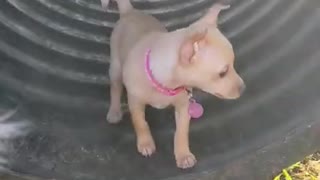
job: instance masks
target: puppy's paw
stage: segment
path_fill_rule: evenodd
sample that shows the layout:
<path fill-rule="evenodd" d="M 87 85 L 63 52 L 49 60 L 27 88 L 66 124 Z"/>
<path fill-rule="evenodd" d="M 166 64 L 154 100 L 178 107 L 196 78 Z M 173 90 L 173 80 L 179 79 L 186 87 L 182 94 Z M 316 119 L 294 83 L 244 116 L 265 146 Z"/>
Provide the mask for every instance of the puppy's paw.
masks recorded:
<path fill-rule="evenodd" d="M 180 153 L 176 155 L 176 161 L 177 167 L 182 169 L 186 169 L 194 167 L 197 161 L 194 155 L 190 152 L 186 153 Z"/>
<path fill-rule="evenodd" d="M 110 109 L 108 113 L 106 118 L 109 123 L 114 124 L 118 123 L 122 120 L 123 112 L 122 112 L 120 108 L 120 110 L 116 110 Z"/>
<path fill-rule="evenodd" d="M 139 153 L 140 153 L 145 157 L 149 157 L 156 151 L 156 147 L 153 139 L 150 134 L 149 136 L 148 134 L 148 136 L 138 138 L 137 146 Z"/>

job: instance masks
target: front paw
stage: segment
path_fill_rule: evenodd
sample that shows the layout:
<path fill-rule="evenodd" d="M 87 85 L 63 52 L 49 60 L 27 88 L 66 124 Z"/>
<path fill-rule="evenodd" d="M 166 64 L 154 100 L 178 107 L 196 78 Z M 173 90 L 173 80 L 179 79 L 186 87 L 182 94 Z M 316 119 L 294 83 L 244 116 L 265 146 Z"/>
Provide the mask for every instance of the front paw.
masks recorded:
<path fill-rule="evenodd" d="M 176 161 L 177 167 L 182 169 L 186 169 L 194 167 L 197 161 L 194 155 L 190 152 L 186 152 L 184 153 L 177 153 L 176 156 Z"/>
<path fill-rule="evenodd" d="M 137 148 L 139 153 L 140 153 L 145 157 L 149 157 L 156 151 L 156 147 L 153 139 L 151 135 L 144 135 L 144 137 L 138 137 Z"/>
<path fill-rule="evenodd" d="M 114 124 L 119 123 L 122 119 L 123 114 L 121 108 L 120 110 L 112 109 L 110 108 L 106 118 L 109 123 Z"/>

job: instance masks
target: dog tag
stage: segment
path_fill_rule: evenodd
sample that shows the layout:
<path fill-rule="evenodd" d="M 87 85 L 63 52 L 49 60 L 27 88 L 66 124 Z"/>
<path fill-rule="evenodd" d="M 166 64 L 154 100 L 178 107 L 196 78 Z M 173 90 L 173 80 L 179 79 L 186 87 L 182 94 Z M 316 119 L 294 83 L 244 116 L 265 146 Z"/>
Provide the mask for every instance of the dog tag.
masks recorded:
<path fill-rule="evenodd" d="M 201 104 L 197 103 L 194 99 L 190 99 L 189 107 L 188 112 L 189 110 L 189 114 L 191 117 L 196 119 L 199 118 L 203 115 L 204 110 Z"/>

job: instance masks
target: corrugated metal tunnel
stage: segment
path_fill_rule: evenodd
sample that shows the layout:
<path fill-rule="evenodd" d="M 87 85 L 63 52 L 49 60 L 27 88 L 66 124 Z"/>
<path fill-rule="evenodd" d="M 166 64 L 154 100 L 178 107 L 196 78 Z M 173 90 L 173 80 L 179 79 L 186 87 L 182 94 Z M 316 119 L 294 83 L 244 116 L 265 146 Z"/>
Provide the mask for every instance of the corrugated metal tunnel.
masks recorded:
<path fill-rule="evenodd" d="M 176 169 L 172 151 L 172 140 L 174 128 L 173 114 L 170 109 L 163 111 L 148 109 L 147 115 L 158 146 L 158 153 L 150 159 L 144 159 L 136 152 L 134 135 L 128 114 L 120 125 L 112 126 L 105 121 L 106 110 L 109 105 L 109 86 L 107 74 L 109 55 L 109 36 L 118 17 L 116 5 L 112 4 L 111 8 L 107 13 L 103 12 L 98 0 L 2 0 L 0 4 L 0 113 L 14 109 L 18 110 L 7 121 L 24 121 L 33 125 L 28 134 L 11 140 L 11 150 L 5 153 L 9 160 L 5 165 L 6 173 L 45 179 L 88 180 L 109 180 L 192 179 L 267 179 L 276 169 L 296 160 L 320 147 L 319 139 L 320 99 L 319 91 L 320 83 L 320 19 L 319 2 L 315 0 L 230 0 L 231 8 L 221 14 L 218 24 L 233 44 L 236 52 L 236 67 L 247 84 L 247 90 L 240 100 L 232 101 L 221 101 L 200 91 L 195 94 L 205 106 L 205 116 L 201 120 L 192 122 L 190 138 L 191 146 L 199 161 L 195 169 L 184 172 Z M 134 6 L 157 17 L 171 30 L 186 26 L 200 17 L 213 0 L 133 0 Z"/>

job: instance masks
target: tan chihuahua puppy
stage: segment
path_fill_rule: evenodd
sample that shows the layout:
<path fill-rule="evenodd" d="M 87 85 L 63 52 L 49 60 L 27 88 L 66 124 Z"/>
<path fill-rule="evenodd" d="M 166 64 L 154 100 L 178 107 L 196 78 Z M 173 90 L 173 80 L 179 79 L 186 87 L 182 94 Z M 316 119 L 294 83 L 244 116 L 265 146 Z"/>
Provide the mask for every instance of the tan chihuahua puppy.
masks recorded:
<path fill-rule="evenodd" d="M 223 34 L 217 29 L 217 19 L 220 11 L 229 7 L 221 4 L 213 5 L 202 18 L 185 28 L 170 32 L 155 18 L 133 8 L 129 0 L 116 0 L 120 14 L 120 19 L 115 26 L 111 36 L 111 59 L 109 72 L 111 83 L 111 103 L 107 118 L 108 122 L 113 123 L 119 122 L 122 118 L 121 102 L 120 101 L 122 94 L 124 85 L 128 94 L 128 103 L 131 116 L 137 139 L 137 149 L 144 156 L 150 156 L 155 152 L 156 147 L 148 125 L 145 119 L 145 106 L 150 105 L 156 108 L 164 108 L 171 105 L 175 108 L 176 131 L 174 137 L 174 151 L 177 167 L 185 169 L 192 167 L 196 164 L 196 157 L 190 152 L 189 144 L 190 102 L 190 89 L 197 88 L 223 99 L 236 99 L 241 95 L 245 88 L 244 82 L 237 73 L 234 68 L 234 52 L 231 44 Z M 110 0 L 101 0 L 102 6 L 106 9 Z"/>

